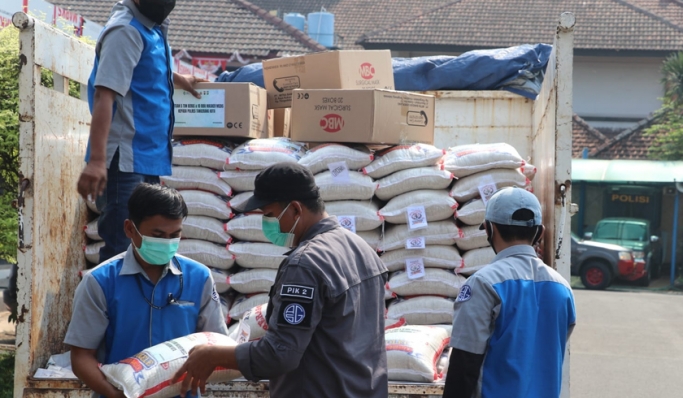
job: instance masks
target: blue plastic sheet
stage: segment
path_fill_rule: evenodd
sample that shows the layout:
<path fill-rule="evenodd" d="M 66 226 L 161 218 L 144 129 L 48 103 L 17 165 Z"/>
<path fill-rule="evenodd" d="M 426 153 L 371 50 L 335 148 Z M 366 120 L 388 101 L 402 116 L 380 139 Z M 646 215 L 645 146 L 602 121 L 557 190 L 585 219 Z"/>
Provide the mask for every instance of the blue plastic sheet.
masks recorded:
<path fill-rule="evenodd" d="M 455 90 L 497 90 L 504 89 L 532 99 L 536 98 L 543 82 L 544 73 L 553 47 L 545 44 L 525 45 L 501 49 L 471 51 L 458 56 L 435 56 L 412 58 L 393 58 L 393 67 L 396 90 L 405 91 Z M 264 88 L 264 83 L 261 62 L 245 66 L 233 72 L 224 72 L 215 80 L 219 82 L 250 82 Z"/>

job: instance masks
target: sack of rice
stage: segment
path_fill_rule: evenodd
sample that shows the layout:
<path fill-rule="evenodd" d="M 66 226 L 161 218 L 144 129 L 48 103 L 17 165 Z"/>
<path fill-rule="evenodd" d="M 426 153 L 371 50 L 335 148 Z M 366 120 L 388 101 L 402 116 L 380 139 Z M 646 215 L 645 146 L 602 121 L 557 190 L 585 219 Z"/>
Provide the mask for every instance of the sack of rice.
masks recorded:
<path fill-rule="evenodd" d="M 405 326 L 389 329 L 385 333 L 388 374 L 388 380 L 395 381 L 432 382 L 440 378 L 436 367 L 436 363 L 444 349 L 450 341 L 450 336 L 445 329 L 435 326 L 426 326 L 416 325 L 414 326 Z"/>
<path fill-rule="evenodd" d="M 397 319 L 393 318 L 388 318 L 388 316 L 385 320 L 385 331 L 389 329 L 397 328 L 405 325 L 406 323 L 405 319 L 401 318 Z"/>
<path fill-rule="evenodd" d="M 188 216 L 183 222 L 183 226 L 182 237 L 186 239 L 194 239 L 207 241 L 225 245 L 233 240 L 226 231 L 226 224 L 214 218 L 203 216 Z"/>
<path fill-rule="evenodd" d="M 406 297 L 425 295 L 432 295 L 456 298 L 461 287 L 465 282 L 466 278 L 449 270 L 431 268 L 425 268 L 423 276 L 412 280 L 407 272 L 398 272 L 391 276 L 388 283 L 388 288 L 399 296 Z"/>
<path fill-rule="evenodd" d="M 101 241 L 102 239 L 99 234 L 98 231 L 98 225 L 99 217 L 89 222 L 84 228 L 86 236 L 90 239 L 96 241 Z"/>
<path fill-rule="evenodd" d="M 202 240 L 192 239 L 182 239 L 179 245 L 178 254 L 187 257 L 203 264 L 209 267 L 225 270 L 232 268 L 235 263 L 235 257 L 227 250 L 225 246 Z"/>
<path fill-rule="evenodd" d="M 385 298 L 384 296 L 385 301 L 392 300 L 398 297 L 397 295 L 388 289 L 386 285 L 385 286 Z"/>
<path fill-rule="evenodd" d="M 410 250 L 405 248 L 386 252 L 380 258 L 390 272 L 398 271 L 406 269 L 406 260 L 414 258 L 422 258 L 424 267 L 429 268 L 456 269 L 462 266 L 462 259 L 459 252 L 454 246 L 438 245 L 425 246 L 425 249 Z"/>
<path fill-rule="evenodd" d="M 234 196 L 228 203 L 231 209 L 235 210 L 233 211 L 241 212 L 241 210 L 248 200 L 253 196 L 253 192 L 244 192 Z"/>
<path fill-rule="evenodd" d="M 278 269 L 280 265 L 286 258 L 285 253 L 289 251 L 289 248 L 277 246 L 271 243 L 243 242 L 238 242 L 228 245 L 227 249 L 234 257 L 237 264 L 245 268 L 257 268 Z"/>
<path fill-rule="evenodd" d="M 262 214 L 243 214 L 237 216 L 226 224 L 226 230 L 229 235 L 241 241 L 270 243 L 263 233 L 262 228 Z"/>
<path fill-rule="evenodd" d="M 423 189 L 432 189 L 436 190 L 448 188 L 452 182 L 454 177 L 452 173 L 444 170 L 442 166 L 434 166 L 430 167 L 425 167 L 413 168 L 399 171 L 383 178 L 377 181 L 377 188 L 375 195 L 380 199 L 386 201 L 404 193 Z"/>
<path fill-rule="evenodd" d="M 198 345 L 206 344 L 214 346 L 235 346 L 236 342 L 227 336 L 218 333 L 205 332 L 196 333 L 153 346 L 131 357 L 113 364 L 103 365 L 99 369 L 110 383 L 123 392 L 127 397 L 164 398 L 174 397 L 180 394 L 181 383 L 172 384 L 171 381 L 176 373 L 186 361 L 191 349 Z M 216 368 L 208 379 L 207 383 L 221 383 L 230 381 L 241 376 L 240 371 L 221 368 Z"/>
<path fill-rule="evenodd" d="M 404 318 L 407 325 L 424 325 L 447 324 L 452 324 L 453 320 L 453 299 L 436 296 L 419 296 L 414 298 L 404 299 L 398 299 L 394 301 L 388 306 L 387 317 L 395 319 Z"/>
<path fill-rule="evenodd" d="M 380 208 L 376 203 L 369 201 L 335 201 L 325 203 L 326 212 L 330 215 L 337 216 L 341 225 L 345 227 L 343 220 L 347 220 L 350 225 L 346 228 L 353 232 L 366 231 L 377 229 L 382 225 L 383 219 L 378 213 Z"/>
<path fill-rule="evenodd" d="M 172 175 L 160 177 L 161 183 L 178 190 L 201 190 L 214 193 L 223 196 L 228 197 L 232 195 L 232 190 L 230 186 L 220 179 L 217 172 L 207 168 L 199 167 L 175 166 L 172 170 Z"/>
<path fill-rule="evenodd" d="M 480 230 L 478 226 L 464 226 L 460 229 L 460 233 L 459 237 L 456 241 L 456 245 L 460 250 L 465 251 L 490 246 L 490 245 L 487 239 L 486 230 Z"/>
<path fill-rule="evenodd" d="M 333 163 L 344 162 L 349 170 L 359 170 L 368 165 L 373 161 L 374 157 L 365 145 L 345 145 L 331 143 L 333 144 L 323 144 L 309 150 L 299 161 L 300 164 L 308 168 L 313 174 L 317 174 L 323 171 L 328 170 L 328 166 Z"/>
<path fill-rule="evenodd" d="M 274 269 L 253 269 L 251 270 L 245 270 L 231 275 L 227 281 L 231 288 L 240 293 L 247 294 L 269 292 L 271 287 L 274 283 L 278 271 Z"/>
<path fill-rule="evenodd" d="M 232 319 L 240 319 L 246 312 L 255 307 L 263 304 L 267 304 L 269 300 L 269 296 L 268 293 L 258 293 L 260 294 L 246 295 L 238 295 L 231 307 L 229 314 Z"/>
<path fill-rule="evenodd" d="M 332 173 L 328 171 L 315 175 L 315 181 L 320 190 L 320 196 L 325 201 L 354 200 L 370 200 L 374 195 L 377 185 L 373 179 L 358 172 L 349 171 L 347 177 L 333 177 Z"/>
<path fill-rule="evenodd" d="M 537 172 L 537 168 L 536 167 L 528 163 L 526 164 L 520 168 L 520 172 L 523 174 L 531 181 L 533 180 Z"/>
<path fill-rule="evenodd" d="M 174 142 L 173 147 L 173 155 L 172 164 L 180 166 L 200 166 L 218 170 L 222 170 L 226 163 L 232 151 L 232 144 L 227 142 L 194 139 L 187 139 Z"/>
<path fill-rule="evenodd" d="M 405 145 L 392 147 L 375 154 L 375 160 L 369 165 L 363 169 L 363 173 L 375 179 L 381 178 L 401 170 L 438 165 L 442 160 L 446 151 L 427 144 L 416 144 L 414 145 Z"/>
<path fill-rule="evenodd" d="M 419 190 L 402 194 L 393 198 L 379 211 L 379 215 L 383 217 L 387 222 L 395 224 L 405 224 L 409 223 L 409 217 L 413 217 L 413 219 L 423 220 L 426 215 L 426 222 L 432 222 L 445 220 L 453 217 L 457 208 L 457 202 L 449 195 L 448 191 L 442 190 Z M 425 211 L 415 208 L 417 207 L 423 207 Z"/>
<path fill-rule="evenodd" d="M 442 354 L 437 362 L 437 371 L 440 373 L 443 380 L 446 380 L 448 371 L 451 349 L 450 347 L 446 347 Z"/>
<path fill-rule="evenodd" d="M 89 244 L 84 247 L 84 251 L 87 262 L 88 261 L 95 264 L 99 264 L 100 249 L 105 246 L 105 241 L 99 241 L 94 243 Z"/>
<path fill-rule="evenodd" d="M 458 208 L 457 213 L 457 219 L 463 223 L 467 225 L 479 226 L 484 222 L 486 206 L 482 199 L 473 199 Z"/>
<path fill-rule="evenodd" d="M 211 272 L 211 275 L 214 281 L 215 286 L 217 293 L 222 294 L 227 292 L 230 290 L 229 277 L 228 273 L 223 270 L 213 268 L 209 268 Z"/>
<path fill-rule="evenodd" d="M 227 220 L 233 217 L 234 215 L 226 199 L 212 193 L 198 190 L 183 190 L 178 192 L 182 195 L 188 209 L 188 215 L 204 216 L 214 218 L 221 220 Z"/>
<path fill-rule="evenodd" d="M 526 187 L 530 181 L 518 169 L 493 169 L 461 178 L 455 182 L 450 193 L 459 203 L 464 203 L 470 200 L 481 196 L 480 190 L 486 191 L 486 193 L 491 195 L 501 188 L 512 186 L 516 186 L 522 188 Z"/>
<path fill-rule="evenodd" d="M 367 231 L 360 231 L 355 233 L 360 237 L 372 248 L 377 251 L 381 250 L 380 249 L 382 238 L 381 232 L 380 228 L 375 230 Z"/>
<path fill-rule="evenodd" d="M 449 148 L 444 159 L 444 167 L 449 171 L 459 178 L 492 169 L 516 169 L 526 164 L 515 148 L 508 144 L 504 143 L 496 143 L 494 144 L 475 144 L 463 145 Z"/>
<path fill-rule="evenodd" d="M 242 192 L 253 191 L 255 188 L 255 181 L 256 177 L 260 172 L 260 170 L 253 171 L 251 170 L 227 170 L 219 173 L 219 177 L 229 184 L 234 192 Z"/>
<path fill-rule="evenodd" d="M 249 342 L 261 339 L 266 333 L 268 329 L 268 324 L 266 320 L 267 303 L 252 308 L 245 313 L 240 320 L 242 322 L 247 324 L 250 332 Z M 238 322 L 229 327 L 229 336 L 236 332 L 240 325 Z"/>
<path fill-rule="evenodd" d="M 290 162 L 295 163 L 299 161 L 306 152 L 306 147 L 304 144 L 292 141 L 288 138 L 279 137 L 275 138 L 250 140 L 235 148 L 229 158 L 223 170 L 262 170 L 274 164 L 284 162 Z"/>
<path fill-rule="evenodd" d="M 96 202 L 91 200 L 85 200 L 86 205 L 89 210 L 98 215 L 102 213 L 97 209 L 97 207 Z"/>
<path fill-rule="evenodd" d="M 463 266 L 456 271 L 460 274 L 470 275 L 483 268 L 492 262 L 496 255 L 491 247 L 486 247 L 468 251 L 463 254 Z"/>
<path fill-rule="evenodd" d="M 459 236 L 458 228 L 453 220 L 430 222 L 427 227 L 422 229 L 411 230 L 407 224 L 396 225 L 392 225 L 387 228 L 383 241 L 380 247 L 381 251 L 389 251 L 403 248 L 410 249 L 417 249 L 432 245 L 453 245 Z"/>

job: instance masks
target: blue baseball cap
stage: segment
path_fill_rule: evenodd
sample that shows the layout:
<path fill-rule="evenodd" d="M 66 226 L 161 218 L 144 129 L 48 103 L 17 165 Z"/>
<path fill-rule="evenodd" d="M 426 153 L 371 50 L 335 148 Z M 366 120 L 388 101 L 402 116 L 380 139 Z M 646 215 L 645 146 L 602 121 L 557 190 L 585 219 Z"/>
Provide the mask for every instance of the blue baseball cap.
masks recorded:
<path fill-rule="evenodd" d="M 542 223 L 542 212 L 541 205 L 537 197 L 533 194 L 524 189 L 516 187 L 509 187 L 497 191 L 487 202 L 486 207 L 485 220 L 496 224 L 529 227 L 540 226 Z M 533 213 L 533 218 L 529 220 L 517 220 L 513 219 L 513 215 L 517 210 L 526 209 Z M 484 229 L 483 223 L 479 229 Z"/>

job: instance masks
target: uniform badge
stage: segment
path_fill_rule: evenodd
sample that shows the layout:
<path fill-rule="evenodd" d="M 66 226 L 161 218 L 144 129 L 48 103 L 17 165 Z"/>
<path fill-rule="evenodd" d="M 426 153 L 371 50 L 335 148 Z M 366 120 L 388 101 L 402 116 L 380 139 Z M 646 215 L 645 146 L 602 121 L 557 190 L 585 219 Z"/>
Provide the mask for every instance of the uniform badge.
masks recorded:
<path fill-rule="evenodd" d="M 471 297 L 471 287 L 468 285 L 463 285 L 461 288 L 456 300 L 456 302 L 463 302 L 469 300 Z"/>
<path fill-rule="evenodd" d="M 278 325 L 283 326 L 305 327 L 304 328 L 310 327 L 312 315 L 312 302 L 306 303 L 290 301 L 283 301 L 281 304 L 278 316 Z"/>
<path fill-rule="evenodd" d="M 215 285 L 215 283 L 212 288 L 212 292 L 211 296 L 213 300 L 219 303 L 220 303 L 220 299 L 219 294 L 218 295 Z"/>
<path fill-rule="evenodd" d="M 291 297 L 301 299 L 309 300 L 313 300 L 315 288 L 311 286 L 297 285 L 287 284 L 283 284 L 281 287 L 280 296 L 287 297 Z"/>

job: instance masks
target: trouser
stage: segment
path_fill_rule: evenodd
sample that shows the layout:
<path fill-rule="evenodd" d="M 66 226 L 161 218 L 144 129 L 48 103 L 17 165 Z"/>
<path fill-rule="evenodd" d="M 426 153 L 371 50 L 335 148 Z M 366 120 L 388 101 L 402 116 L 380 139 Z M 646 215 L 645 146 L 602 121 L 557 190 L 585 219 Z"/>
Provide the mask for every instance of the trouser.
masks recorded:
<path fill-rule="evenodd" d="M 106 244 L 101 248 L 99 259 L 100 263 L 125 251 L 131 243 L 124 233 L 124 222 L 128 217 L 128 201 L 135 187 L 141 183 L 159 184 L 160 180 L 158 176 L 153 176 L 136 173 L 119 172 L 119 154 L 117 150 L 107 171 L 107 182 L 104 194 L 97 198 L 96 204 L 101 213 L 98 223 L 98 233 Z"/>

